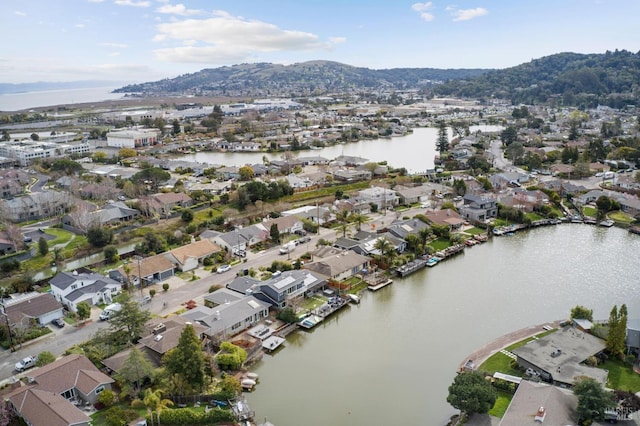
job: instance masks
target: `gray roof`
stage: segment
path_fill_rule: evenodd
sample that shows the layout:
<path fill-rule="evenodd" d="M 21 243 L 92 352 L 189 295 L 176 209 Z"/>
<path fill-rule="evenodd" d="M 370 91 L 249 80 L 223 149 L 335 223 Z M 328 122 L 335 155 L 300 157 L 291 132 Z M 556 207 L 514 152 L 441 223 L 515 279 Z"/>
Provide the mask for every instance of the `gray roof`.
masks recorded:
<path fill-rule="evenodd" d="M 49 284 L 62 290 L 79 281 L 86 284 L 85 286 L 99 281 L 105 284 L 114 284 L 120 286 L 120 283 L 112 279 L 96 273 L 87 274 L 83 273 L 76 274 L 71 272 L 60 272 L 49 280 Z"/>
<path fill-rule="evenodd" d="M 234 324 L 241 322 L 255 314 L 269 309 L 269 305 L 259 300 L 252 296 L 245 296 L 243 298 L 227 304 L 220 305 L 215 308 L 199 307 L 188 311 L 180 316 L 192 321 L 196 321 L 208 329 L 204 332 L 213 335 L 224 331 L 229 328 Z"/>
<path fill-rule="evenodd" d="M 237 277 L 227 285 L 227 288 L 237 293 L 244 294 L 248 294 L 247 291 L 256 285 L 260 283 L 260 281 L 253 278 L 249 276 L 241 276 Z"/>
<path fill-rule="evenodd" d="M 205 296 L 203 300 L 213 303 L 217 305 L 221 305 L 233 302 L 242 298 L 243 296 L 242 294 L 227 288 L 221 288 Z"/>
<path fill-rule="evenodd" d="M 417 235 L 421 229 L 429 227 L 428 225 L 421 220 L 413 218 L 415 219 L 410 219 L 396 222 L 392 223 L 388 228 L 388 232 L 389 232 L 397 237 L 404 239 L 408 234 Z"/>
<path fill-rule="evenodd" d="M 275 292 L 281 292 L 288 288 L 293 286 L 302 281 L 304 282 L 303 292 L 313 288 L 318 284 L 325 281 L 325 279 L 308 270 L 292 270 L 283 272 L 280 276 L 265 281 L 260 284 L 263 288 L 265 286 L 272 288 Z"/>
<path fill-rule="evenodd" d="M 601 339 L 572 327 L 568 326 L 551 334 L 530 342 L 523 346 L 512 351 L 518 357 L 550 374 L 555 381 L 572 384 L 581 376 L 590 377 L 605 385 L 607 378 L 607 371 L 580 364 L 587 358 L 600 352 L 605 349 L 605 342 Z"/>
<path fill-rule="evenodd" d="M 502 426 L 520 426 L 548 424 L 551 425 L 570 425 L 577 424 L 578 417 L 575 411 L 578 403 L 577 399 L 572 392 L 553 386 L 547 384 L 535 383 L 527 381 L 522 381 L 518 387 L 516 392 L 512 400 L 499 425 Z M 544 422 L 534 420 L 541 407 L 544 407 Z"/>

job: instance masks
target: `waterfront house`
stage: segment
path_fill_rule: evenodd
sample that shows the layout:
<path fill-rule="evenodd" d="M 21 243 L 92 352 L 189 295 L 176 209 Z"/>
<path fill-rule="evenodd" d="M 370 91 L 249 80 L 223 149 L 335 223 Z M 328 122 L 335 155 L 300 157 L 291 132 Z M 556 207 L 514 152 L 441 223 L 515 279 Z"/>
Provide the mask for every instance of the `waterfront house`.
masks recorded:
<path fill-rule="evenodd" d="M 463 197 L 464 205 L 459 208 L 459 214 L 466 219 L 470 221 L 483 222 L 497 217 L 498 208 L 496 199 L 487 195 L 481 196 L 468 194 Z"/>
<path fill-rule="evenodd" d="M 413 218 L 413 219 L 402 220 L 393 222 L 392 224 L 388 226 L 388 232 L 396 237 L 401 239 L 405 239 L 409 235 L 418 235 L 422 229 L 428 228 L 428 225 L 420 219 Z"/>
<path fill-rule="evenodd" d="M 317 261 L 305 264 L 304 267 L 307 270 L 312 271 L 328 279 L 339 281 L 346 279 L 358 274 L 362 274 L 364 270 L 368 270 L 370 265 L 370 257 L 356 253 L 355 251 L 347 250 L 334 255 L 324 257 Z"/>
<path fill-rule="evenodd" d="M 271 278 L 267 281 L 261 282 L 247 291 L 258 299 L 267 303 L 278 310 L 282 309 L 288 306 L 295 300 L 308 296 L 317 291 L 321 290 L 327 284 L 326 280 L 323 276 L 318 274 L 313 270 L 293 270 L 283 272 L 279 275 Z"/>
<path fill-rule="evenodd" d="M 52 293 L 58 301 L 69 308 L 72 312 L 76 312 L 78 303 L 85 301 L 92 305 L 97 305 L 103 303 L 113 303 L 113 297 L 121 292 L 122 284 L 115 280 L 96 273 L 79 273 L 75 271 L 73 272 L 59 272 L 53 277 L 49 281 Z"/>
<path fill-rule="evenodd" d="M 247 296 L 240 299 L 211 308 L 204 306 L 200 306 L 186 312 L 181 315 L 185 320 L 198 324 L 203 327 L 203 334 L 211 338 L 215 336 L 224 339 L 234 336 L 252 327 L 267 318 L 269 314 L 269 304 L 262 301 L 252 296 Z"/>
<path fill-rule="evenodd" d="M 461 228 L 465 221 L 463 217 L 454 210 L 450 209 L 444 209 L 442 210 L 429 211 L 425 212 L 425 216 L 432 224 L 448 226 L 451 230 L 456 230 Z"/>
<path fill-rule="evenodd" d="M 498 426 L 519 426 L 545 424 L 554 425 L 570 425 L 577 424 L 577 411 L 578 402 L 577 397 L 569 390 L 546 384 L 522 380 L 519 384 L 511 401 Z"/>
<path fill-rule="evenodd" d="M 582 377 L 590 377 L 605 386 L 607 379 L 608 371 L 584 365 L 583 361 L 602 352 L 606 348 L 604 340 L 582 331 L 572 326 L 567 326 L 553 333 L 535 340 L 521 347 L 515 349 L 511 352 L 516 355 L 518 365 L 523 368 L 531 368 L 539 372 L 542 380 L 559 386 L 571 386 Z"/>

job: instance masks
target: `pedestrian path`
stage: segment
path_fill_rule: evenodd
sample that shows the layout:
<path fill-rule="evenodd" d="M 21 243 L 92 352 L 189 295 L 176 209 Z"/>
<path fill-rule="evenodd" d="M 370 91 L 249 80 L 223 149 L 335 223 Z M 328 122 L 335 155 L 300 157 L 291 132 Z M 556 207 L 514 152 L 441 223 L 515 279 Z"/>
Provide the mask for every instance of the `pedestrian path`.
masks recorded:
<path fill-rule="evenodd" d="M 517 356 L 511 352 L 504 349 L 501 349 L 500 352 L 501 353 L 505 355 L 514 360 L 518 359 L 517 358 Z"/>

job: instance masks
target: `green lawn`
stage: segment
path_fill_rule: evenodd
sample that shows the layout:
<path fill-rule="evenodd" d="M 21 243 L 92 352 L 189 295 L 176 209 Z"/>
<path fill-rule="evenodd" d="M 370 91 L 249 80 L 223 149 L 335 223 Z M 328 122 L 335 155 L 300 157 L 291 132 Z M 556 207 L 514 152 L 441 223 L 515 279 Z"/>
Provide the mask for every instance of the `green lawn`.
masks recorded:
<path fill-rule="evenodd" d="M 517 376 L 521 376 L 522 372 L 519 370 L 511 367 L 511 363 L 512 359 L 506 355 L 500 352 L 496 352 L 478 367 L 478 370 L 482 371 L 486 373 L 492 374 L 496 372 L 500 372 L 506 374 Z"/>
<path fill-rule="evenodd" d="M 504 391 L 498 390 L 498 397 L 493 407 L 490 409 L 488 414 L 495 417 L 502 418 L 506 411 L 513 397 L 513 395 L 509 393 Z"/>
<path fill-rule="evenodd" d="M 52 235 L 56 237 L 55 239 L 48 242 L 49 246 L 52 247 L 59 244 L 65 244 L 70 241 L 73 237 L 73 233 L 59 228 L 48 228 L 43 231 L 48 234 Z"/>
<path fill-rule="evenodd" d="M 475 227 L 474 227 L 464 231 L 464 233 L 471 235 L 478 235 L 486 233 L 486 231 L 487 230 Z"/>
<path fill-rule="evenodd" d="M 616 211 L 614 212 L 609 212 L 607 216 L 611 219 L 617 222 L 625 224 L 629 224 L 633 222 L 634 220 L 633 218 L 620 211 Z"/>
<path fill-rule="evenodd" d="M 448 239 L 437 238 L 439 239 L 437 239 L 432 241 L 427 244 L 432 247 L 435 251 L 439 251 L 443 250 L 447 248 L 452 245 Z"/>
<path fill-rule="evenodd" d="M 539 220 L 544 219 L 544 217 L 538 214 L 531 212 L 533 213 L 526 213 L 525 216 L 526 217 L 530 219 L 531 221 L 535 221 Z"/>
<path fill-rule="evenodd" d="M 598 210 L 590 206 L 583 206 L 582 211 L 583 215 L 595 218 Z"/>
<path fill-rule="evenodd" d="M 599 365 L 598 367 L 609 371 L 608 378 L 607 387 L 620 390 L 628 391 L 635 393 L 640 391 L 640 374 L 635 373 L 632 368 L 632 367 L 619 360 L 610 358 L 604 363 Z"/>

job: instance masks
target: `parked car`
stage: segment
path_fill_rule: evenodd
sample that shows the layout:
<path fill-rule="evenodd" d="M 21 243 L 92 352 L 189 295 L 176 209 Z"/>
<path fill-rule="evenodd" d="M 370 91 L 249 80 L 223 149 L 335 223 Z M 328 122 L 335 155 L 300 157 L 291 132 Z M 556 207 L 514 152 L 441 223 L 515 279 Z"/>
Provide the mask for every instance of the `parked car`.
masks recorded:
<path fill-rule="evenodd" d="M 241 249 L 239 249 L 234 251 L 234 255 L 239 256 L 237 257 L 242 257 L 242 258 L 246 257 L 246 251 Z"/>
<path fill-rule="evenodd" d="M 539 376 L 540 374 L 539 372 L 531 368 L 527 368 L 525 371 L 525 375 L 533 377 Z"/>
<path fill-rule="evenodd" d="M 231 269 L 230 265 L 226 264 L 224 265 L 222 265 L 217 268 L 217 273 L 221 274 L 222 273 L 229 271 Z"/>
<path fill-rule="evenodd" d="M 297 230 L 296 229 L 295 234 L 302 236 L 306 236 L 307 234 L 307 232 L 303 229 L 299 229 L 301 230 Z"/>
<path fill-rule="evenodd" d="M 35 366 L 37 361 L 37 356 L 27 356 L 15 364 L 15 370 L 19 372 L 26 370 Z"/>
<path fill-rule="evenodd" d="M 60 318 L 57 318 L 51 321 L 51 323 L 57 327 L 59 328 L 63 328 L 65 326 L 65 322 Z"/>

